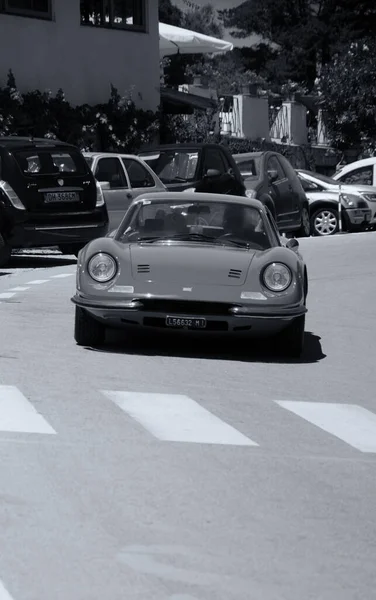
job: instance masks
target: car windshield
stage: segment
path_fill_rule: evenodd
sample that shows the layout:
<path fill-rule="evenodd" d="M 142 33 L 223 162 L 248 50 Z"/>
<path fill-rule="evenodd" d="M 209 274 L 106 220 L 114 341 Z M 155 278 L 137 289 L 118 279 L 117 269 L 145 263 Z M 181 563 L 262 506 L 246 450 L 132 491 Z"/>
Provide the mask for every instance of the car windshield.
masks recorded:
<path fill-rule="evenodd" d="M 260 175 L 261 167 L 260 169 L 261 161 L 259 157 L 249 157 L 234 156 L 235 161 L 242 175 L 246 179 L 258 179 Z"/>
<path fill-rule="evenodd" d="M 227 202 L 179 201 L 175 199 L 155 202 L 146 199 L 139 203 L 128 213 L 117 234 L 117 239 L 125 243 L 162 243 L 168 240 L 182 241 L 194 244 L 224 245 L 228 246 L 259 249 L 271 248 L 272 244 L 266 229 L 263 216 L 257 208 L 241 204 Z"/>
<path fill-rule="evenodd" d="M 59 173 L 69 173 L 82 175 L 87 173 L 87 166 L 82 156 L 79 152 L 63 150 L 64 151 L 40 149 L 39 148 L 14 152 L 15 158 L 23 173 L 29 176 L 36 175 L 47 175 Z"/>
<path fill-rule="evenodd" d="M 307 175 L 320 182 L 332 185 L 338 186 L 338 181 L 337 181 L 332 178 L 315 172 L 307 171 L 303 170 L 305 171 L 300 171 L 301 174 L 306 175 Z"/>
<path fill-rule="evenodd" d="M 84 156 L 85 159 L 89 167 L 91 168 L 92 165 L 94 160 L 92 156 Z"/>
<path fill-rule="evenodd" d="M 141 156 L 149 165 L 161 180 L 164 184 L 175 183 L 188 183 L 194 181 L 198 162 L 198 152 L 185 150 L 180 150 L 162 151 L 156 156 Z"/>

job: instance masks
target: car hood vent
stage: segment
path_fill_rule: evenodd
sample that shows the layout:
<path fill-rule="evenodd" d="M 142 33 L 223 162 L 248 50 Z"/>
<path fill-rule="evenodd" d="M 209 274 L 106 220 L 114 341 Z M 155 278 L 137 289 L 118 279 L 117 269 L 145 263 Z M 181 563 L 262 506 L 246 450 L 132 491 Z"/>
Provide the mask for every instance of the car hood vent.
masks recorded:
<path fill-rule="evenodd" d="M 137 267 L 137 273 L 149 273 L 150 271 L 150 265 L 148 264 L 138 264 Z"/>
<path fill-rule="evenodd" d="M 229 278 L 237 279 L 241 279 L 240 278 L 242 274 L 242 271 L 240 270 L 234 269 L 230 269 L 228 275 Z"/>

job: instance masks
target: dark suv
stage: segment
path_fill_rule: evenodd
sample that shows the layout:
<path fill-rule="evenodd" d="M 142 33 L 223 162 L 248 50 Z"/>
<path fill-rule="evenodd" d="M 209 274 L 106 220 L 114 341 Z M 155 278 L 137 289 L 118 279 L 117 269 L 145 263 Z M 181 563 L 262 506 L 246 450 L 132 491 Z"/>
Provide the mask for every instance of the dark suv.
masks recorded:
<path fill-rule="evenodd" d="M 191 144 L 162 145 L 155 149 L 143 152 L 138 155 L 147 162 L 169 191 L 192 191 L 208 193 L 227 194 L 246 196 L 246 190 L 242 176 L 230 152 L 226 146 L 215 144 Z"/>
<path fill-rule="evenodd" d="M 88 241 L 107 234 L 108 228 L 108 215 L 102 191 L 79 149 L 74 146 L 55 140 L 17 137 L 0 137 L 0 265 L 4 266 L 10 257 L 12 249 L 58 246 L 63 253 L 77 255 L 79 251 Z"/>
<path fill-rule="evenodd" d="M 244 179 L 248 196 L 253 197 L 263 202 L 270 210 L 278 226 L 280 232 L 288 232 L 297 236 L 305 237 L 310 235 L 310 223 L 309 202 L 296 172 L 288 160 L 278 152 L 269 151 L 235 154 L 234 159 Z"/>

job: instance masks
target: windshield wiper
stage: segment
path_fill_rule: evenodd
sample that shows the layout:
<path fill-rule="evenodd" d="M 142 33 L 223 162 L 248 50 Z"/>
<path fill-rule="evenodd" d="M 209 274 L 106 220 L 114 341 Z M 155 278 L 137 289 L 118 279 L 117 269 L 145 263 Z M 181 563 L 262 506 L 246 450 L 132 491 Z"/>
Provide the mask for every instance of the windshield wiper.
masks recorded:
<path fill-rule="evenodd" d="M 139 238 L 137 241 L 140 242 L 146 242 L 151 243 L 155 241 L 176 240 L 183 240 L 181 241 L 190 240 L 205 241 L 213 243 L 223 243 L 214 236 L 208 236 L 203 234 L 191 233 L 183 233 L 181 234 L 174 234 L 167 236 L 151 236 Z"/>

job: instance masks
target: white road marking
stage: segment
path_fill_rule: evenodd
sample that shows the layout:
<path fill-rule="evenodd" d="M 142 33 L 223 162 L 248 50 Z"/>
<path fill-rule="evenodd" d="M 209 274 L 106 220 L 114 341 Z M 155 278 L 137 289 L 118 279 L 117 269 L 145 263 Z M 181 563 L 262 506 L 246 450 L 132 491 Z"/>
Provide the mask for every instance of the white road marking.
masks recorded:
<path fill-rule="evenodd" d="M 5 432 L 33 433 L 40 434 L 56 434 L 56 432 L 43 417 L 39 414 L 35 408 L 17 388 L 13 386 L 8 386 L 0 385 L 0 431 Z"/>
<path fill-rule="evenodd" d="M 117 391 L 102 391 L 105 395 L 124 411 L 137 421 L 154 436 L 159 439 L 165 441 L 244 446 L 257 446 L 259 445 L 202 407 L 196 402 L 187 396 L 181 395 L 150 393 L 132 393 Z"/>
<path fill-rule="evenodd" d="M 42 284 L 48 282 L 48 280 L 35 280 L 27 282 L 27 284 L 36 285 Z"/>
<path fill-rule="evenodd" d="M 376 415 L 363 407 L 356 405 L 314 402 L 276 401 L 280 406 L 292 412 L 325 431 L 340 439 L 351 446 L 365 453 L 376 453 Z"/>
<path fill-rule="evenodd" d="M 60 274 L 51 276 L 51 279 L 56 278 L 63 278 L 70 277 L 74 275 L 74 273 L 63 273 L 65 274 Z"/>
<path fill-rule="evenodd" d="M 0 600 L 13 600 L 12 596 L 9 593 L 5 587 L 1 580 L 0 581 Z"/>
<path fill-rule="evenodd" d="M 27 287 L 18 286 L 18 287 L 11 288 L 9 291 L 14 292 L 19 292 L 26 291 L 31 288 Z"/>
<path fill-rule="evenodd" d="M 0 293 L 0 299 L 7 299 L 12 298 L 15 294 L 16 293 L 11 293 L 8 292 L 4 293 Z"/>

